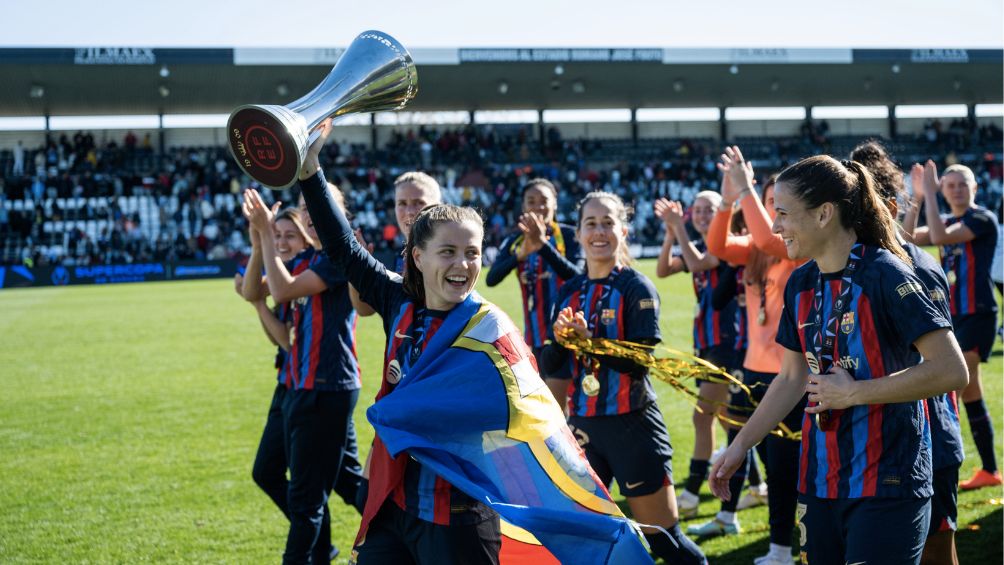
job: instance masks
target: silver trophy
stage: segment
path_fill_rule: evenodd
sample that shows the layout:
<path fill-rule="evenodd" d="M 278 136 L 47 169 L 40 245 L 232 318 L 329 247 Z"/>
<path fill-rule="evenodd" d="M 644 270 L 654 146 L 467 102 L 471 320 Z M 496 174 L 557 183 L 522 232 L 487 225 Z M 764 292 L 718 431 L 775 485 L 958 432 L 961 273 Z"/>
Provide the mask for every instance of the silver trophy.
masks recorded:
<path fill-rule="evenodd" d="M 411 56 L 401 44 L 387 34 L 372 30 L 361 33 L 344 52 L 326 78 L 308 94 L 286 105 L 246 105 L 238 107 L 230 115 L 227 128 L 230 149 L 241 170 L 266 187 L 277 189 L 288 187 L 295 182 L 309 146 L 318 136 L 317 126 L 327 118 L 351 114 L 401 109 L 417 94 L 417 72 Z"/>

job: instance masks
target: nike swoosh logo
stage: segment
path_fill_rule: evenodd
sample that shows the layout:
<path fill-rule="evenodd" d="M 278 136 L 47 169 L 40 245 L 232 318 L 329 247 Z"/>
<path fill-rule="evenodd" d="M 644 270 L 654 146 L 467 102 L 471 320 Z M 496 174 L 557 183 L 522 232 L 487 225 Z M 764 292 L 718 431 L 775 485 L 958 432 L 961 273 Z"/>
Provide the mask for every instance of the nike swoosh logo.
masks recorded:
<path fill-rule="evenodd" d="M 626 490 L 627 489 L 632 489 L 642 485 L 646 481 L 638 481 L 640 482 L 632 483 L 625 483 Z"/>
<path fill-rule="evenodd" d="M 409 339 L 412 337 L 411 336 L 404 334 L 402 334 L 399 330 L 395 330 L 395 338 L 403 340 L 404 339 Z"/>
<path fill-rule="evenodd" d="M 848 563 L 845 565 L 866 565 L 866 561 L 859 561 L 861 562 L 852 563 Z"/>
<path fill-rule="evenodd" d="M 805 323 L 801 323 L 798 325 L 798 329 L 802 329 L 806 327 L 815 325 L 815 322 L 809 322 Z M 852 565 L 858 565 L 856 564 L 849 564 Z"/>

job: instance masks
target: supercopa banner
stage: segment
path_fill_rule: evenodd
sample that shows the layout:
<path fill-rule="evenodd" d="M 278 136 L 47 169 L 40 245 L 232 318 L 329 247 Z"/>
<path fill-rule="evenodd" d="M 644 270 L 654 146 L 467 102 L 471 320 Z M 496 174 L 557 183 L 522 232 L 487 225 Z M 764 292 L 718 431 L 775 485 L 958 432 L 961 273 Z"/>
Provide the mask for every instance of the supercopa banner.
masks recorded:
<path fill-rule="evenodd" d="M 152 263 L 137 263 L 117 265 L 69 266 L 57 266 L 30 268 L 23 266 L 0 266 L 0 289 L 68 285 L 128 283 L 173 280 L 183 280 L 232 277 L 238 270 L 238 263 L 233 260 L 220 260 L 218 261 L 195 261 Z"/>

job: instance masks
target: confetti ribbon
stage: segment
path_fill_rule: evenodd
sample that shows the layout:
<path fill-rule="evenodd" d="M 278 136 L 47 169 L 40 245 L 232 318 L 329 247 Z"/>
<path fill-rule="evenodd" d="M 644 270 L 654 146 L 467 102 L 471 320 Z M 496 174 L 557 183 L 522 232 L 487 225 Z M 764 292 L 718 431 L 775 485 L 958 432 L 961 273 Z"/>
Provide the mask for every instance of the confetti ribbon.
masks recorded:
<path fill-rule="evenodd" d="M 695 409 L 703 413 L 700 402 L 712 405 L 718 419 L 737 428 L 741 428 L 745 422 L 730 417 L 719 406 L 741 414 L 746 409 L 723 402 L 706 399 L 685 382 L 692 379 L 701 379 L 709 382 L 724 384 L 737 388 L 746 394 L 752 407 L 759 404 L 753 397 L 750 388 L 732 374 L 699 357 L 661 345 L 653 346 L 624 341 L 601 338 L 585 338 L 577 336 L 573 331 L 563 338 L 561 346 L 578 355 L 606 356 L 624 359 L 649 369 L 650 375 L 666 383 L 685 396 Z M 770 433 L 786 439 L 800 442 L 801 432 L 794 432 L 781 421 Z"/>

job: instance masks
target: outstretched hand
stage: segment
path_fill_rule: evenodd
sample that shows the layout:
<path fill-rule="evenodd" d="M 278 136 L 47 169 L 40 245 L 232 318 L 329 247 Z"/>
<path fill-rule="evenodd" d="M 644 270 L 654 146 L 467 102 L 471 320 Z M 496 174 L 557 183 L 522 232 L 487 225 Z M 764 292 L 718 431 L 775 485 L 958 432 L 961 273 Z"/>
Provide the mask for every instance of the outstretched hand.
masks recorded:
<path fill-rule="evenodd" d="M 940 188 L 940 179 L 938 175 L 937 166 L 932 160 L 928 160 L 924 165 L 923 178 L 923 190 L 925 193 L 925 198 L 929 197 L 933 199 Z"/>
<path fill-rule="evenodd" d="M 722 186 L 722 195 L 724 202 L 728 205 L 733 204 L 744 192 L 752 190 L 754 183 L 754 171 L 751 163 L 745 160 L 738 146 L 727 147 L 716 167 L 723 173 Z"/>
<path fill-rule="evenodd" d="M 923 202 L 925 197 L 924 182 L 924 166 L 918 163 L 914 163 L 911 168 L 910 173 L 911 185 L 913 193 L 912 198 L 913 201 L 918 204 Z"/>
<path fill-rule="evenodd" d="M 309 146 L 302 166 L 298 176 L 299 180 L 304 180 L 316 174 L 320 169 L 320 163 L 319 156 L 322 148 L 333 130 L 333 122 L 332 118 L 327 118 L 319 124 L 314 130 L 320 132 L 318 138 Z"/>
<path fill-rule="evenodd" d="M 670 201 L 664 198 L 660 198 L 655 202 L 654 207 L 655 214 L 658 218 L 662 219 L 667 229 L 672 229 L 682 226 L 684 214 L 682 205 L 676 201 Z"/>
<path fill-rule="evenodd" d="M 280 200 L 274 203 L 271 209 L 267 207 L 257 190 L 248 188 L 245 192 L 241 208 L 244 216 L 252 227 L 258 233 L 259 237 L 265 234 L 270 234 L 271 226 L 276 213 L 281 205 Z"/>
<path fill-rule="evenodd" d="M 523 242 L 521 247 L 517 253 L 518 259 L 522 260 L 526 258 L 529 254 L 537 251 L 543 247 L 543 239 L 546 232 L 546 225 L 542 216 L 534 212 L 531 212 L 520 215 L 518 222 L 518 226 L 524 236 Z"/>

